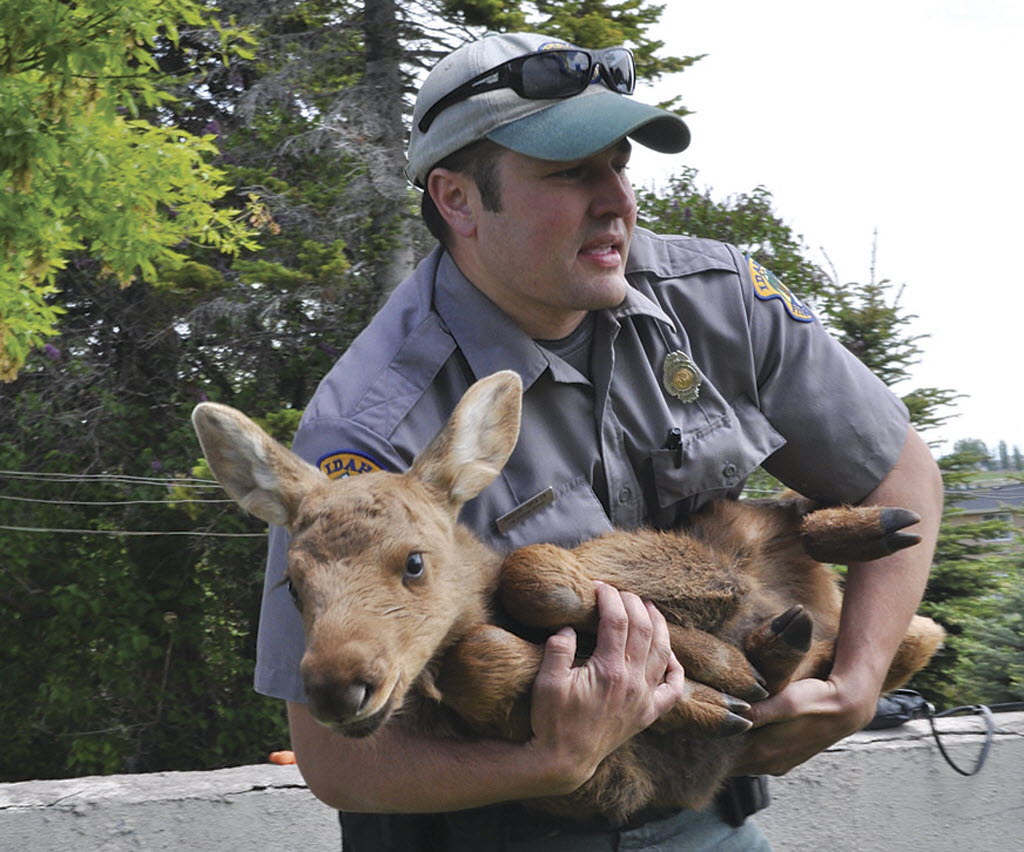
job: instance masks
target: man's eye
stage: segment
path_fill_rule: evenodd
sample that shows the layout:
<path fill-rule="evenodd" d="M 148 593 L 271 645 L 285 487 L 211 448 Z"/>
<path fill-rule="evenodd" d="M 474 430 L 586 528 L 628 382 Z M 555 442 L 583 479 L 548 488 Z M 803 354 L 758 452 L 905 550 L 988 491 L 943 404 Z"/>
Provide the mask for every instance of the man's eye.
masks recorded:
<path fill-rule="evenodd" d="M 570 179 L 575 180 L 583 176 L 584 171 L 581 166 L 572 166 L 553 173 L 551 176 L 557 178 Z"/>

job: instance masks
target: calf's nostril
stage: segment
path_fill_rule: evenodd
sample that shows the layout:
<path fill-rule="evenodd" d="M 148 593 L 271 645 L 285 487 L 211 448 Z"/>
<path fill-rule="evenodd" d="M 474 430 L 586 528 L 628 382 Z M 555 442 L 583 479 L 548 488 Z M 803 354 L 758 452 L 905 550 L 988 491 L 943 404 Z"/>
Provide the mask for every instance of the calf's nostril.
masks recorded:
<path fill-rule="evenodd" d="M 350 715 L 358 715 L 362 712 L 372 696 L 374 689 L 369 683 L 357 681 L 349 684 L 340 691 L 339 698 L 340 705 L 346 709 Z"/>
<path fill-rule="evenodd" d="M 315 716 L 324 721 L 341 721 L 355 719 L 364 712 L 375 691 L 374 685 L 364 681 L 353 681 L 348 683 L 326 682 L 313 684 L 307 683 L 307 694 Z"/>

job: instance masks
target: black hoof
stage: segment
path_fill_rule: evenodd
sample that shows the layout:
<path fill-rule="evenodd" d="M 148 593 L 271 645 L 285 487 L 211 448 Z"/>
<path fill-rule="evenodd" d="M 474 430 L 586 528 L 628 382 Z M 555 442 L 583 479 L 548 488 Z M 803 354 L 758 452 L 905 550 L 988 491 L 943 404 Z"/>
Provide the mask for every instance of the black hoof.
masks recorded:
<path fill-rule="evenodd" d="M 892 534 L 908 526 L 910 526 L 920 521 L 920 516 L 911 510 L 903 508 L 886 507 L 882 509 L 880 513 L 880 518 L 884 533 L 887 535 Z"/>
<path fill-rule="evenodd" d="M 807 651 L 810 647 L 813 628 L 813 621 L 808 611 L 801 605 L 795 605 L 772 621 L 771 630 L 789 646 L 799 651 Z"/>
<path fill-rule="evenodd" d="M 744 718 L 733 713 L 728 713 L 725 719 L 720 726 L 717 732 L 718 737 L 732 736 L 738 734 L 748 731 L 752 726 L 752 722 L 748 719 Z"/>

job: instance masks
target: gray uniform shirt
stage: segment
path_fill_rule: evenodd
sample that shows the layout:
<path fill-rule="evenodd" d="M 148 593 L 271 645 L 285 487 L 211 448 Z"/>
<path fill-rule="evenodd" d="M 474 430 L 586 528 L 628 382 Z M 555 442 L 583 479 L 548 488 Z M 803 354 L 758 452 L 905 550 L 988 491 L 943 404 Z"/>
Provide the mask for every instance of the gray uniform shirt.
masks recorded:
<path fill-rule="evenodd" d="M 776 278 L 730 246 L 712 241 L 658 236 L 637 228 L 628 256 L 628 293 L 621 306 L 595 314 L 589 376 L 525 335 L 508 317 L 465 279 L 448 254 L 436 249 L 416 269 L 321 382 L 301 421 L 292 449 L 333 476 L 373 469 L 403 470 L 439 429 L 472 382 L 503 368 L 517 371 L 524 383 L 523 423 L 519 441 L 501 476 L 463 510 L 462 520 L 502 552 L 539 541 L 571 546 L 611 530 L 646 524 L 667 527 L 715 497 L 736 497 L 747 475 L 760 464 L 791 488 L 825 503 L 858 502 L 889 472 L 904 444 L 909 419 L 903 403 L 828 333 Z M 260 693 L 295 701 L 305 701 L 299 670 L 304 641 L 300 619 L 281 582 L 288 536 L 275 528 L 271 533 L 254 684 Z M 697 397 L 687 402 L 670 392 L 671 365 L 681 360 L 700 372 Z M 495 521 L 549 488 L 553 498 L 501 530 Z"/>

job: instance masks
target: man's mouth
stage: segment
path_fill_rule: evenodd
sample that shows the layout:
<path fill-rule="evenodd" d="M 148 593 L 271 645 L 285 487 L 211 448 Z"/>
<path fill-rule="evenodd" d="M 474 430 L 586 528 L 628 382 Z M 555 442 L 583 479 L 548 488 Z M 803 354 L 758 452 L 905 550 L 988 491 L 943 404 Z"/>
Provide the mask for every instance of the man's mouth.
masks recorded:
<path fill-rule="evenodd" d="M 583 246 L 578 254 L 584 258 L 607 264 L 617 264 L 621 262 L 621 241 L 606 238 L 599 240 L 592 241 Z"/>

